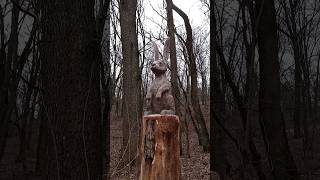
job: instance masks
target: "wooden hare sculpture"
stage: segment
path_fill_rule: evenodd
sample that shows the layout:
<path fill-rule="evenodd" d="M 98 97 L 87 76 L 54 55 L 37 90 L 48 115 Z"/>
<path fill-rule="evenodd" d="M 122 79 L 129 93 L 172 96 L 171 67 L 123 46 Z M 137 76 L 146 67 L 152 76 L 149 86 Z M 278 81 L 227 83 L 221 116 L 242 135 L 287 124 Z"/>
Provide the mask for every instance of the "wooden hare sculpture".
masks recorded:
<path fill-rule="evenodd" d="M 154 61 L 151 64 L 151 69 L 155 76 L 155 78 L 148 90 L 147 92 L 146 99 L 146 108 L 145 115 L 154 114 L 175 114 L 175 110 L 174 99 L 172 95 L 171 83 L 169 81 L 166 76 L 168 56 L 169 56 L 169 48 L 170 40 L 169 38 L 165 41 L 163 53 L 163 57 L 161 60 L 159 57 L 159 50 L 157 45 L 153 42 L 155 57 Z"/>

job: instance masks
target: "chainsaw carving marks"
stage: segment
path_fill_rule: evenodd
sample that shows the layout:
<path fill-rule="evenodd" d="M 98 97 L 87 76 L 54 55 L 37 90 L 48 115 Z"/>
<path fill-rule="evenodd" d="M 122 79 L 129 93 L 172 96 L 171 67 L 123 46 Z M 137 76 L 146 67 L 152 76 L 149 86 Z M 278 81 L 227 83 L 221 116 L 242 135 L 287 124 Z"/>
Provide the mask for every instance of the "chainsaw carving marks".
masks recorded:
<path fill-rule="evenodd" d="M 146 99 L 146 108 L 145 115 L 154 114 L 175 114 L 174 97 L 173 99 L 172 92 L 171 84 L 169 81 L 166 76 L 167 67 L 169 54 L 169 45 L 170 39 L 167 39 L 164 46 L 163 54 L 163 58 L 161 60 L 159 57 L 159 50 L 157 45 L 153 42 L 155 57 L 154 61 L 151 64 L 151 69 L 155 76 L 154 80 L 151 84 L 147 92 Z"/>

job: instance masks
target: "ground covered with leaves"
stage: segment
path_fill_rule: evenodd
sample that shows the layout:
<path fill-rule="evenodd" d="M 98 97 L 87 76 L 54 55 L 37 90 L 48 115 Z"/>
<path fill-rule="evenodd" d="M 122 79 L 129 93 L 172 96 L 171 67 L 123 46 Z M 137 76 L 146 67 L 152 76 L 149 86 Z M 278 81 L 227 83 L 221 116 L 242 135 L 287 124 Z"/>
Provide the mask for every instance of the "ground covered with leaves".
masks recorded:
<path fill-rule="evenodd" d="M 190 157 L 186 156 L 188 155 L 181 156 L 181 174 L 183 180 L 209 180 L 209 165 L 210 167 L 209 159 L 210 153 L 203 153 L 201 146 L 198 145 L 198 138 L 196 133 L 190 123 L 189 125 L 190 153 Z M 110 176 L 112 180 L 120 180 L 137 179 L 137 165 L 132 166 L 128 165 L 120 168 L 120 163 L 122 155 L 121 153 L 122 137 L 122 123 L 120 118 L 113 116 L 111 118 L 111 157 L 110 172 Z M 184 143 L 183 148 L 186 147 Z"/>

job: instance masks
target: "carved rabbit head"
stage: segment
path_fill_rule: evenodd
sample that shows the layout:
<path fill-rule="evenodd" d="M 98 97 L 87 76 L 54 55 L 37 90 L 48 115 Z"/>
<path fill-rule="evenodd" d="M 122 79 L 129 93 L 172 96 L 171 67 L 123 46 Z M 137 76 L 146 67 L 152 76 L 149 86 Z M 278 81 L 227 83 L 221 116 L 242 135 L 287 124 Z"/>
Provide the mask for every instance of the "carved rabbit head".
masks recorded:
<path fill-rule="evenodd" d="M 167 62 L 169 55 L 169 42 L 170 44 L 169 38 L 165 41 L 163 53 L 163 58 L 161 59 L 158 57 L 160 56 L 158 47 L 156 43 L 154 42 L 153 42 L 155 57 L 154 61 L 151 64 L 151 69 L 153 73 L 157 76 L 164 74 L 167 70 Z"/>

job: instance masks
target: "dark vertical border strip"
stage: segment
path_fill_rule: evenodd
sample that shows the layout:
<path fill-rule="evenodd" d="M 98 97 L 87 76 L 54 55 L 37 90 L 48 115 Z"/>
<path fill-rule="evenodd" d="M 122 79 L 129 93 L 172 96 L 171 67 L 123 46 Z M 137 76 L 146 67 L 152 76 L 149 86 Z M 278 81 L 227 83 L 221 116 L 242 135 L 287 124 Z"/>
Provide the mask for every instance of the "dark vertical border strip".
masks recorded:
<path fill-rule="evenodd" d="M 209 78 L 210 86 L 210 90 L 209 88 L 210 94 L 210 146 L 209 150 L 210 154 L 210 179 L 213 179 L 213 168 L 214 170 L 213 163 L 213 129 L 214 120 L 213 117 L 213 85 L 212 87 L 213 81 L 213 72 L 211 66 L 212 68 L 214 50 L 213 47 L 213 43 L 214 35 L 212 31 L 213 29 L 213 21 L 212 23 L 213 15 L 213 0 L 210 0 L 210 22 L 210 61 L 209 65 L 210 69 L 210 80 Z"/>

